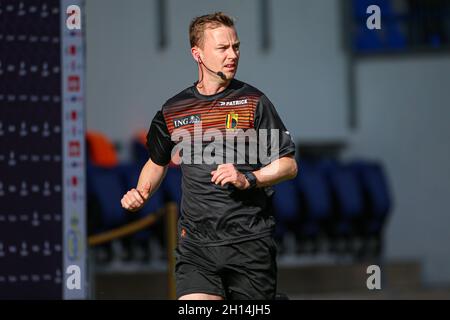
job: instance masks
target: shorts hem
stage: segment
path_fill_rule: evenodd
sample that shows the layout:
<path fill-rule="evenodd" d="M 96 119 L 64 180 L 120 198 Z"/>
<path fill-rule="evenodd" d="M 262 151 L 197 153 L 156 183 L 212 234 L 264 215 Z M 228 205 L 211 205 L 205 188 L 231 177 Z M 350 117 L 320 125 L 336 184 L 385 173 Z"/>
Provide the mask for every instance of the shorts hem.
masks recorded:
<path fill-rule="evenodd" d="M 193 288 L 191 289 L 187 289 L 178 293 L 177 291 L 176 296 L 176 300 L 177 300 L 182 296 L 184 295 L 197 293 L 204 294 L 216 295 L 222 297 L 225 301 L 226 297 L 224 293 L 214 292 L 215 291 L 199 288 Z"/>
<path fill-rule="evenodd" d="M 186 239 L 182 239 L 179 243 L 185 243 L 192 244 L 196 246 L 207 247 L 213 247 L 224 246 L 242 243 L 243 242 L 264 238 L 268 236 L 273 236 L 273 233 L 274 234 L 272 230 L 268 230 L 268 231 L 253 235 L 240 237 L 232 239 L 227 240 L 223 240 L 215 242 L 200 242 Z"/>

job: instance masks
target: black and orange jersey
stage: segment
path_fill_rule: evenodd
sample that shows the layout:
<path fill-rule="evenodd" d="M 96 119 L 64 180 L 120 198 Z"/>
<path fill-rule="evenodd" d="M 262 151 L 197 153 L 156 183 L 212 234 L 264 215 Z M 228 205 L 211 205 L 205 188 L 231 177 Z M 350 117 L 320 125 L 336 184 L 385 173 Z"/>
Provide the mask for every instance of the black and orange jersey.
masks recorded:
<path fill-rule="evenodd" d="M 257 170 L 277 158 L 295 153 L 295 146 L 290 135 L 269 99 L 259 90 L 234 78 L 225 90 L 217 94 L 208 96 L 199 93 L 195 84 L 169 99 L 157 113 L 152 121 L 147 137 L 147 145 L 151 160 L 158 165 L 167 165 L 170 161 L 173 149 L 178 148 L 182 157 L 181 167 L 182 173 L 182 196 L 181 213 L 178 225 L 178 229 L 181 241 L 189 241 L 207 246 L 225 244 L 263 237 L 273 232 L 274 222 L 270 200 L 270 188 L 260 188 L 245 190 L 239 190 L 230 185 L 220 186 L 211 182 L 211 172 L 216 169 L 220 163 L 233 163 L 240 172 Z M 245 147 L 239 146 L 236 135 L 254 132 L 253 138 L 244 137 Z M 263 139 L 267 146 L 268 160 L 262 161 L 260 149 Z M 271 142 L 276 133 L 278 138 L 275 151 Z M 256 141 L 257 150 L 248 146 Z M 252 153 L 257 153 L 256 162 Z M 268 134 L 259 136 L 264 130 Z"/>

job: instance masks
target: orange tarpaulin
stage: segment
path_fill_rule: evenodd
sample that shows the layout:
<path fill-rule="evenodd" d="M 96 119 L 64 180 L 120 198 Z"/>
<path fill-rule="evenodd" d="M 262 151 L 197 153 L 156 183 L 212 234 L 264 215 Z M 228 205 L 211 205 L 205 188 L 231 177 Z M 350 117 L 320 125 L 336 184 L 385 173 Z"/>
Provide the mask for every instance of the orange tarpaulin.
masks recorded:
<path fill-rule="evenodd" d="M 88 131 L 86 134 L 88 152 L 91 162 L 95 165 L 105 167 L 112 167 L 118 165 L 118 160 L 116 151 L 113 144 L 109 140 L 106 136 L 101 133 L 92 131 Z"/>

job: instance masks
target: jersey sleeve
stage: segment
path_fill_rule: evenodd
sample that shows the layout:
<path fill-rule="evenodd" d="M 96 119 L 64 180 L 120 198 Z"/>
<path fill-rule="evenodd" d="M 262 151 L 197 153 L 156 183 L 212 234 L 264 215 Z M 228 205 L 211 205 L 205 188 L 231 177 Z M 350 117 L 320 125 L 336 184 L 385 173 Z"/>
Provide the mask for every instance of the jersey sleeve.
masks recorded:
<path fill-rule="evenodd" d="M 262 95 L 255 110 L 254 126 L 257 131 L 263 129 L 267 129 L 267 145 L 268 155 L 270 155 L 270 162 L 287 155 L 295 155 L 295 144 L 289 132 L 286 128 L 270 100 L 264 95 Z M 271 134 L 275 134 L 278 134 L 279 140 L 279 145 L 278 150 L 272 150 L 270 140 L 271 142 Z M 278 129 L 275 131 L 270 129 Z"/>
<path fill-rule="evenodd" d="M 161 111 L 158 111 L 153 119 L 148 132 L 147 136 L 147 140 L 146 144 L 149 151 L 149 154 L 152 161 L 157 164 L 163 166 L 167 165 L 170 161 L 171 157 L 171 152 L 175 144 L 171 139 L 164 117 Z"/>

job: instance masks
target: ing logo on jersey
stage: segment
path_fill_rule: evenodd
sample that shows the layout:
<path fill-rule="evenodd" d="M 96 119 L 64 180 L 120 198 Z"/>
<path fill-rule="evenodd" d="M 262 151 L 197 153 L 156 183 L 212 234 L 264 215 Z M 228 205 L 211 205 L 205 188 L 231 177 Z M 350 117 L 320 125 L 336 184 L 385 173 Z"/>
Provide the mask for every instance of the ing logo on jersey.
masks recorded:
<path fill-rule="evenodd" d="M 236 128 L 238 123 L 238 114 L 233 112 L 227 114 L 226 119 L 226 129 L 230 129 L 232 130 Z"/>
<path fill-rule="evenodd" d="M 201 119 L 201 115 L 200 114 L 196 114 L 194 115 L 190 115 L 180 118 L 174 119 L 173 122 L 175 128 L 180 128 L 178 127 L 184 126 L 190 124 L 195 124 L 200 123 Z"/>

